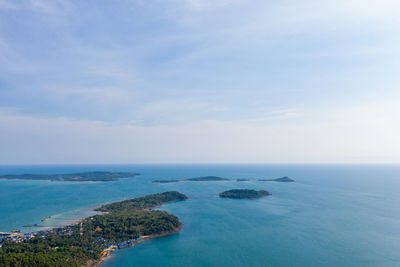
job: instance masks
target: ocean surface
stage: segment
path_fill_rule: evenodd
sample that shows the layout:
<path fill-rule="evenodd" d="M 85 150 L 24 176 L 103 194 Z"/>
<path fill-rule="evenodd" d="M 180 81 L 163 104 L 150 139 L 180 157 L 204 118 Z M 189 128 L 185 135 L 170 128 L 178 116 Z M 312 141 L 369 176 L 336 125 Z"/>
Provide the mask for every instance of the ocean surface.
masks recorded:
<path fill-rule="evenodd" d="M 195 267 L 214 266 L 308 266 L 400 266 L 400 165 L 77 165 L 47 166 L 0 166 L 0 174 L 47 173 L 61 173 L 91 171 L 123 171 L 140 172 L 140 176 L 115 182 L 92 183 L 7 180 L 0 180 L 0 232 L 20 229 L 25 232 L 31 229 L 21 226 L 29 224 L 42 224 L 41 218 L 52 216 L 46 223 L 51 225 L 69 222 L 92 214 L 91 209 L 104 203 L 165 191 L 175 190 L 190 196 L 189 200 L 159 207 L 178 216 L 184 226 L 181 233 L 147 241 L 135 247 L 119 250 L 101 267 L 128 266 L 191 266 Z M 217 193 L 234 188 L 265 189 L 273 194 L 269 197 L 253 200 L 219 199 Z M 223 181 L 219 182 L 193 182 L 162 184 L 150 183 L 156 179 L 180 179 L 212 175 L 230 178 L 250 178 L 250 182 Z M 295 179 L 295 183 L 260 182 L 255 179 L 280 177 L 287 176 Z"/>

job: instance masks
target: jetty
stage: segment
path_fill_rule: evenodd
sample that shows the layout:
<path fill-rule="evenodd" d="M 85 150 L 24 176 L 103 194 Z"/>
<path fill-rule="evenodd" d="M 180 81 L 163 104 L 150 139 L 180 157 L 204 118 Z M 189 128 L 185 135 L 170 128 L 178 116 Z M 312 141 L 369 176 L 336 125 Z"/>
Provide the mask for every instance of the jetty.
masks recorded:
<path fill-rule="evenodd" d="M 44 225 L 34 224 L 32 225 L 23 225 L 23 227 L 58 227 L 56 228 L 61 227 L 65 227 L 65 225 Z"/>

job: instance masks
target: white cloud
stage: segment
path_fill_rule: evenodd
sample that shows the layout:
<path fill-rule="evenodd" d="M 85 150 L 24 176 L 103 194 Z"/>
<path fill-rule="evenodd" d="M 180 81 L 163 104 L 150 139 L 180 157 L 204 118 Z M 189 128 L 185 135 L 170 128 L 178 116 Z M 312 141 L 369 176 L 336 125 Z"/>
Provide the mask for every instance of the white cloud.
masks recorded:
<path fill-rule="evenodd" d="M 3 150 L 0 160 L 7 162 L 69 162 L 277 162 L 369 161 L 399 160 L 399 113 L 397 104 L 386 99 L 399 99 L 398 95 L 386 96 L 398 90 L 400 83 L 396 75 L 400 53 L 400 17 L 396 14 L 400 7 L 399 1 L 347 0 L 330 1 L 304 0 L 255 1 L 233 0 L 199 0 L 143 1 L 149 18 L 132 22 L 132 17 L 115 18 L 97 6 L 89 18 L 102 25 L 92 31 L 85 28 L 85 16 L 73 1 L 23 1 L 17 6 L 14 2 L 0 0 L 0 9 L 24 8 L 34 14 L 34 21 L 24 20 L 20 27 L 29 22 L 33 24 L 31 36 L 41 36 L 30 45 L 21 31 L 21 41 L 15 43 L 0 36 L 0 69 L 9 93 L 3 94 L 20 107 L 18 111 L 52 115 L 57 118 L 47 118 L 30 115 L 0 114 L 0 145 Z M 368 102 L 377 101 L 376 105 L 359 100 L 373 91 L 377 94 Z M 81 118 L 109 120 L 113 123 L 79 120 Z M 117 10 L 122 7 L 109 4 Z M 114 25 L 111 31 L 107 23 Z"/>
<path fill-rule="evenodd" d="M 115 66 L 101 66 L 92 64 L 86 72 L 87 75 L 92 76 L 96 78 L 106 78 L 117 82 L 130 81 L 134 79 L 132 71 L 128 71 L 126 68 Z"/>
<path fill-rule="evenodd" d="M 49 14 L 60 14 L 66 11 L 67 8 L 71 7 L 71 2 L 67 0 L 28 0 L 29 5 L 33 10 Z"/>
<path fill-rule="evenodd" d="M 372 33 L 390 28 L 397 31 L 400 23 L 400 18 L 397 13 L 400 8 L 400 1 L 390 0 L 377 1 L 373 0 L 339 0 L 335 1 L 325 0 L 304 0 L 300 1 L 292 0 L 268 1 L 261 0 L 249 1 L 219 1 L 193 0 L 186 2 L 190 5 L 183 5 L 178 8 L 172 4 L 173 15 L 170 17 L 185 26 L 200 31 L 213 32 L 217 35 L 243 40 L 258 38 L 268 39 L 268 34 L 285 35 L 308 33 L 345 33 L 353 30 L 368 29 Z"/>
<path fill-rule="evenodd" d="M 0 0 L 0 9 L 18 9 L 19 7 L 14 1 L 2 0 Z"/>
<path fill-rule="evenodd" d="M 213 9 L 219 9 L 238 2 L 243 2 L 240 0 L 183 0 L 184 2 L 188 4 L 189 8 L 193 9 L 197 11 L 201 11 Z"/>
<path fill-rule="evenodd" d="M 157 101 L 150 101 L 147 103 L 141 105 L 135 113 L 135 116 L 140 119 L 158 124 L 186 124 L 190 122 L 211 118 L 218 117 L 218 114 L 228 111 L 229 107 L 222 105 L 212 104 L 186 99 L 165 99 Z"/>
<path fill-rule="evenodd" d="M 400 162 L 400 143 L 394 142 L 400 134 L 399 109 L 393 105 L 384 111 L 380 110 L 381 106 L 367 105 L 362 107 L 343 107 L 334 113 L 330 111 L 306 120 L 276 124 L 270 123 L 255 123 L 244 121 L 206 120 L 171 126 L 144 126 L 127 123 L 109 123 L 98 121 L 73 120 L 64 118 L 49 118 L 17 115 L 4 112 L 0 113 L 0 145 L 2 149 L 0 160 L 3 164 L 20 163 L 171 163 L 215 162 L 227 163 L 232 162 L 255 163 L 298 162 L 309 163 L 328 162 L 349 163 L 372 162 Z M 389 111 L 394 116 L 386 116 Z"/>
<path fill-rule="evenodd" d="M 35 9 L 48 13 L 54 13 L 56 10 L 54 6 L 52 5 L 50 1 L 42 0 L 30 0 L 29 2 L 31 6 Z"/>
<path fill-rule="evenodd" d="M 235 120 L 233 121 L 238 121 L 246 123 L 267 123 L 273 121 L 285 121 L 291 119 L 296 119 L 300 118 L 304 116 L 299 110 L 293 109 L 280 109 L 271 111 L 269 110 L 264 109 L 264 110 L 260 109 L 262 110 L 257 110 L 260 112 L 253 112 L 256 114 L 260 114 L 262 117 L 251 118 L 242 120 Z"/>
<path fill-rule="evenodd" d="M 25 57 L 14 47 L 12 43 L 8 42 L 5 38 L 0 35 L 0 64 L 4 67 L 0 68 L 0 73 L 5 76 L 19 74 L 32 74 L 38 72 L 36 71 L 42 67 L 38 64 L 29 60 Z"/>

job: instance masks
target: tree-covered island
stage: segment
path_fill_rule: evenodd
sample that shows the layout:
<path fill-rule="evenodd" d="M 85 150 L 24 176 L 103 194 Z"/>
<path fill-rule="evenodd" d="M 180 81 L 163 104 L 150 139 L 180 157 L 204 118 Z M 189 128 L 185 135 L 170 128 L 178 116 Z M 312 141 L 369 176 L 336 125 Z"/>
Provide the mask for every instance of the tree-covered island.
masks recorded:
<path fill-rule="evenodd" d="M 204 177 L 200 177 L 183 179 L 179 180 L 173 179 L 175 180 L 155 180 L 151 182 L 156 183 L 168 183 L 183 182 L 194 181 L 198 182 L 207 181 L 228 181 L 231 179 L 214 176 L 206 176 Z"/>
<path fill-rule="evenodd" d="M 258 191 L 250 189 L 233 189 L 231 190 L 225 191 L 219 194 L 220 197 L 222 198 L 226 198 L 245 199 L 249 199 L 260 198 L 271 195 L 268 191 L 264 190 L 260 190 Z"/>
<path fill-rule="evenodd" d="M 73 173 L 65 174 L 22 174 L 4 175 L 0 175 L 0 179 L 14 180 L 18 179 L 27 180 L 39 180 L 60 181 L 81 182 L 94 181 L 98 182 L 113 181 L 117 181 L 121 178 L 131 178 L 139 175 L 138 173 L 122 172 L 113 172 L 97 171 L 92 172 Z"/>
<path fill-rule="evenodd" d="M 115 249 L 134 245 L 148 238 L 171 234 L 180 230 L 181 223 L 177 217 L 166 212 L 151 209 L 163 204 L 188 199 L 185 195 L 175 191 L 170 191 L 163 193 L 150 195 L 104 205 L 96 209 L 107 213 L 86 218 L 77 224 L 55 229 L 26 234 L 14 233 L 0 241 L 0 266 L 86 266 L 95 266 Z"/>
<path fill-rule="evenodd" d="M 240 182 L 250 181 L 250 179 L 242 178 L 240 178 L 235 181 Z"/>
<path fill-rule="evenodd" d="M 259 179 L 259 181 L 267 181 L 282 182 L 294 182 L 294 180 L 286 176 L 283 177 L 271 179 Z"/>
<path fill-rule="evenodd" d="M 228 181 L 232 180 L 228 178 L 224 178 L 216 176 L 204 176 L 206 177 L 201 177 L 182 179 L 162 180 L 155 180 L 151 182 L 156 183 L 175 183 L 179 182 L 198 181 Z M 271 179 L 261 179 L 257 180 L 262 182 L 266 181 L 283 182 L 294 182 L 294 180 L 286 176 L 284 177 L 277 178 Z M 235 180 L 238 182 L 242 182 L 251 181 L 250 179 L 244 178 L 240 178 Z"/>

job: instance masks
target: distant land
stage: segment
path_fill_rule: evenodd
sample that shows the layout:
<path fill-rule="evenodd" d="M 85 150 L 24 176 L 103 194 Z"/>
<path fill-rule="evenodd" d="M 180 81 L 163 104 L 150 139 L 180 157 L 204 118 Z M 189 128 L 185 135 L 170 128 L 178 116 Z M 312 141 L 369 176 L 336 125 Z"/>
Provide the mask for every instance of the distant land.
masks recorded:
<path fill-rule="evenodd" d="M 260 190 L 258 191 L 250 189 L 233 189 L 231 190 L 225 191 L 219 194 L 220 197 L 222 198 L 226 198 L 245 199 L 250 199 L 259 198 L 271 195 L 268 191 L 264 190 Z"/>
<path fill-rule="evenodd" d="M 107 258 L 114 250 L 135 245 L 147 239 L 172 234 L 178 232 L 182 225 L 177 217 L 164 211 L 151 209 L 163 204 L 188 199 L 185 195 L 175 191 L 163 192 L 165 193 L 154 194 L 104 205 L 96 209 L 107 213 L 89 217 L 76 224 L 50 230 L 24 234 L 19 232 L 3 233 L 4 239 L 0 240 L 0 266 L 96 266 Z"/>
<path fill-rule="evenodd" d="M 294 180 L 286 176 L 284 177 L 272 179 L 260 179 L 257 181 L 267 181 L 282 182 L 294 182 Z"/>
<path fill-rule="evenodd" d="M 175 183 L 179 182 L 196 181 L 227 181 L 232 180 L 228 178 L 224 178 L 216 176 L 206 176 L 204 177 L 191 178 L 183 179 L 161 180 L 155 180 L 151 182 L 156 183 Z M 265 181 L 284 182 L 294 182 L 294 180 L 286 176 L 284 177 L 277 178 L 271 179 L 260 179 L 257 181 Z M 250 179 L 244 178 L 240 178 L 235 180 L 238 182 L 251 181 Z"/>
<path fill-rule="evenodd" d="M 27 180 L 40 180 L 61 181 L 83 182 L 92 181 L 99 181 L 103 182 L 110 181 L 117 181 L 121 178 L 131 178 L 139 175 L 138 173 L 122 172 L 114 172 L 97 171 L 93 172 L 72 173 L 68 174 L 37 174 L 5 175 L 0 175 L 0 179 L 14 180 L 18 179 Z"/>
<path fill-rule="evenodd" d="M 204 177 L 200 177 L 192 178 L 177 180 L 155 180 L 151 182 L 156 183 L 174 183 L 179 182 L 196 181 L 227 181 L 231 179 L 225 178 L 214 176 L 206 176 Z"/>

